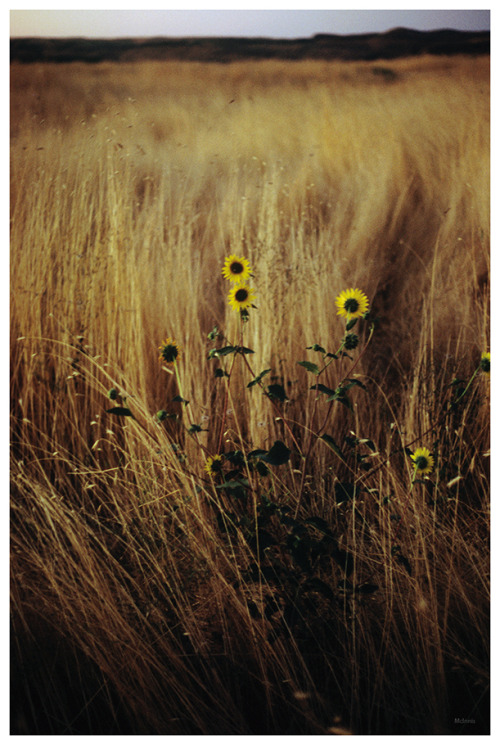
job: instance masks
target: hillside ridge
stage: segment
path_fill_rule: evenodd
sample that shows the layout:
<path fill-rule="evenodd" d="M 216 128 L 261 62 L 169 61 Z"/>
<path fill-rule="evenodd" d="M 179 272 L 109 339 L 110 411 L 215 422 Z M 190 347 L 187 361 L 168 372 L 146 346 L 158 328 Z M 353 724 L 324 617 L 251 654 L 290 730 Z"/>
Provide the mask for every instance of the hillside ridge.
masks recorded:
<path fill-rule="evenodd" d="M 280 39 L 260 37 L 168 37 L 91 39 L 84 37 L 58 38 L 38 37 L 14 38 L 10 40 L 10 62 L 32 63 L 37 62 L 63 62 L 82 61 L 92 63 L 104 61 L 175 60 L 227 62 L 249 59 L 268 59 L 272 58 L 296 60 L 304 59 L 375 60 L 427 54 L 436 55 L 449 55 L 462 54 L 481 55 L 490 53 L 490 31 L 461 31 L 450 29 L 423 31 L 405 28 L 395 28 L 383 33 L 369 33 L 348 35 L 318 34 L 308 38 Z"/>

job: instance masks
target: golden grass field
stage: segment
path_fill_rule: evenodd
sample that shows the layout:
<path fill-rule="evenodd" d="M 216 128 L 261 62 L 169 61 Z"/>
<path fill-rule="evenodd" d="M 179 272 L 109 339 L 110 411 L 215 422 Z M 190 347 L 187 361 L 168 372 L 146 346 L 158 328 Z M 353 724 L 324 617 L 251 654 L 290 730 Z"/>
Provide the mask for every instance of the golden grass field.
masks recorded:
<path fill-rule="evenodd" d="M 489 349 L 489 57 L 421 57 L 381 63 L 292 62 L 11 65 L 11 734 L 301 735 L 310 734 L 485 734 L 489 733 L 489 379 L 479 361 Z M 249 259 L 256 299 L 246 324 L 226 300 L 230 285 L 220 272 L 229 254 Z M 363 290 L 370 302 L 370 315 L 351 329 L 360 345 L 335 359 L 309 347 L 336 353 L 347 329 L 334 301 L 347 287 Z M 435 465 L 429 474 L 418 475 L 410 455 L 423 446 L 431 451 Z M 175 366 L 160 363 L 158 347 L 169 337 L 182 348 Z M 222 455 L 222 473 L 207 474 L 204 463 L 211 456 Z M 348 400 L 310 389 L 318 382 L 328 391 L 348 390 Z"/>

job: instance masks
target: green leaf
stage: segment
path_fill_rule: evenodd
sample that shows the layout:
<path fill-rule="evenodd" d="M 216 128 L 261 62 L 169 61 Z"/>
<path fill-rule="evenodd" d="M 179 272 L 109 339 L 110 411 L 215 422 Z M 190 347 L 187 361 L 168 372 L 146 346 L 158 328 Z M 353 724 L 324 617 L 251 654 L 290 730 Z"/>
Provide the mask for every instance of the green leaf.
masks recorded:
<path fill-rule="evenodd" d="M 356 318 L 352 319 L 346 324 L 346 331 L 350 331 L 356 324 L 358 319 Z"/>
<path fill-rule="evenodd" d="M 252 354 L 256 353 L 251 349 L 246 347 L 240 346 L 239 345 L 236 349 L 236 352 L 242 354 Z"/>
<path fill-rule="evenodd" d="M 210 340 L 214 340 L 218 335 L 218 328 L 216 325 L 208 335 L 207 338 Z"/>
<path fill-rule="evenodd" d="M 263 449 L 256 449 L 252 451 L 251 450 L 248 454 L 248 459 L 255 458 L 260 458 L 265 455 L 267 455 L 267 451 Z"/>
<path fill-rule="evenodd" d="M 267 387 L 267 394 L 270 398 L 279 400 L 283 402 L 289 400 L 284 389 L 283 385 L 279 384 L 272 384 Z"/>
<path fill-rule="evenodd" d="M 235 490 L 240 489 L 243 487 L 248 487 L 249 483 L 247 479 L 243 479 L 240 481 L 232 480 L 226 481 L 220 485 L 216 485 L 215 489 L 222 489 Z"/>
<path fill-rule="evenodd" d="M 340 449 L 337 445 L 334 440 L 330 435 L 326 434 L 325 434 L 320 437 L 320 438 L 329 447 L 343 460 L 344 459 L 342 453 Z"/>
<path fill-rule="evenodd" d="M 128 416 L 133 417 L 133 415 L 129 408 L 123 407 L 114 407 L 112 408 L 107 410 L 107 413 L 110 413 L 119 416 Z"/>
<path fill-rule="evenodd" d="M 229 374 L 224 370 L 220 368 L 216 368 L 214 372 L 214 375 L 216 378 L 229 377 Z"/>
<path fill-rule="evenodd" d="M 226 356 L 237 351 L 237 347 L 231 346 L 226 346 L 215 350 L 214 356 Z"/>
<path fill-rule="evenodd" d="M 318 365 L 312 362 L 306 361 L 301 361 L 296 364 L 298 364 L 304 367 L 310 372 L 314 373 L 316 375 L 320 374 L 319 373 L 319 369 Z"/>
<path fill-rule="evenodd" d="M 365 390 L 366 390 L 366 386 L 360 381 L 358 379 L 352 378 L 354 379 L 347 379 L 342 386 L 343 389 L 348 390 L 354 386 L 358 386 Z"/>
<path fill-rule="evenodd" d="M 278 440 L 273 445 L 269 451 L 260 458 L 265 462 L 277 466 L 287 463 L 290 457 L 291 450 L 282 442 Z"/>
<path fill-rule="evenodd" d="M 163 421 L 168 418 L 173 418 L 178 419 L 177 414 L 173 413 L 168 413 L 167 411 L 163 410 L 159 410 L 156 415 L 156 416 L 159 421 Z"/>
<path fill-rule="evenodd" d="M 196 424 L 191 424 L 188 430 L 188 432 L 192 434 L 204 431 L 209 431 L 207 430 L 203 430 L 201 426 Z"/>
<path fill-rule="evenodd" d="M 247 388 L 250 388 L 257 384 L 259 384 L 265 375 L 269 373 L 272 369 L 265 369 L 253 380 L 249 383 L 247 384 Z"/>
<path fill-rule="evenodd" d="M 350 410 L 353 411 L 352 405 L 343 388 L 339 388 L 327 399 L 327 403 L 329 401 L 335 400 L 344 405 Z"/>
<path fill-rule="evenodd" d="M 311 386 L 310 390 L 316 390 L 327 395 L 331 395 L 335 394 L 335 391 L 322 384 L 317 384 L 313 386 Z"/>
<path fill-rule="evenodd" d="M 313 345 L 306 348 L 307 349 L 308 349 L 319 352 L 324 354 L 326 353 L 325 349 L 321 346 L 317 344 L 313 344 Z"/>
<path fill-rule="evenodd" d="M 255 467 L 260 476 L 266 476 L 269 474 L 269 470 L 266 464 L 260 460 L 256 463 Z"/>
<path fill-rule="evenodd" d="M 172 399 L 173 402 L 177 402 L 184 403 L 186 406 L 189 402 L 189 401 L 184 399 L 184 398 L 179 395 L 174 396 Z"/>

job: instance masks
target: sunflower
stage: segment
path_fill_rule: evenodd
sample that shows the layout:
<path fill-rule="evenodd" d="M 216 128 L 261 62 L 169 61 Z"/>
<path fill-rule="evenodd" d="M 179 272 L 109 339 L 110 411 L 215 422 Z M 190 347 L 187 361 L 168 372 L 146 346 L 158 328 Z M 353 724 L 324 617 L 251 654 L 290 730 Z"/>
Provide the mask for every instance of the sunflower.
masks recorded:
<path fill-rule="evenodd" d="M 485 374 L 490 374 L 490 353 L 483 353 L 480 362 L 480 366 L 483 372 L 487 373 Z"/>
<path fill-rule="evenodd" d="M 208 457 L 205 463 L 204 470 L 211 476 L 220 473 L 222 470 L 222 455 L 216 455 Z"/>
<path fill-rule="evenodd" d="M 222 271 L 224 278 L 233 282 L 241 283 L 249 279 L 251 275 L 251 269 L 248 260 L 242 257 L 238 257 L 234 255 L 231 255 L 226 258 Z"/>
<path fill-rule="evenodd" d="M 159 360 L 165 362 L 169 365 L 173 365 L 180 358 L 181 352 L 179 345 L 174 340 L 169 337 L 160 345 L 159 350 L 160 351 Z"/>
<path fill-rule="evenodd" d="M 335 303 L 338 309 L 338 315 L 345 316 L 348 320 L 359 317 L 365 314 L 369 308 L 369 302 L 367 297 L 361 290 L 350 288 L 352 289 L 345 290 L 336 298 Z"/>
<path fill-rule="evenodd" d="M 434 464 L 434 459 L 430 452 L 427 448 L 423 447 L 424 448 L 417 448 L 414 453 L 410 456 L 414 463 L 415 472 L 418 474 L 425 474 L 429 473 L 433 470 Z"/>
<path fill-rule="evenodd" d="M 240 284 L 235 286 L 229 291 L 228 300 L 229 304 L 237 311 L 243 311 L 252 306 L 252 303 L 255 298 L 254 290 L 245 284 Z"/>

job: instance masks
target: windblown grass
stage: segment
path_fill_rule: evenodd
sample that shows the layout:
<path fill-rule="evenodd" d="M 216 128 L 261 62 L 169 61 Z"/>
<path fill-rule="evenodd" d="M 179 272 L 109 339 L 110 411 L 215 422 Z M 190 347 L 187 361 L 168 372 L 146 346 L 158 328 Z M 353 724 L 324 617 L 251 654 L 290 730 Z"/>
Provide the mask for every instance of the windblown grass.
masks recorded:
<path fill-rule="evenodd" d="M 477 366 L 489 343 L 489 58 L 407 59 L 382 65 L 269 62 L 225 65 L 186 63 L 12 66 L 11 216 L 12 552 L 13 734 L 455 734 L 488 732 L 489 670 L 489 378 Z M 297 361 L 318 362 L 313 343 L 335 352 L 344 333 L 334 300 L 345 287 L 362 287 L 379 322 L 357 366 L 352 412 L 335 401 L 326 431 L 341 454 L 314 440 L 329 407 L 310 390 L 315 377 Z M 238 345 L 239 317 L 229 305 L 221 267 L 229 253 L 249 258 L 258 297 L 242 337 L 253 355 L 235 355 L 229 391 L 213 371 L 232 363 L 206 355 L 219 343 L 206 337 L 216 327 Z M 263 476 L 252 470 L 244 493 L 216 488 L 203 468 L 208 454 L 269 450 L 276 440 L 291 449 L 290 460 Z M 435 448 L 436 473 L 412 487 L 412 464 L 404 449 L 420 445 Z M 158 361 L 158 346 L 169 335 L 183 347 L 176 374 Z M 265 369 L 289 400 L 272 402 L 251 379 Z M 344 357 L 327 369 L 333 389 L 348 372 L 351 361 Z M 343 482 L 358 486 L 354 498 L 338 498 Z M 117 404 L 130 410 L 134 417 L 106 413 Z M 158 410 L 177 415 L 158 421 Z"/>

